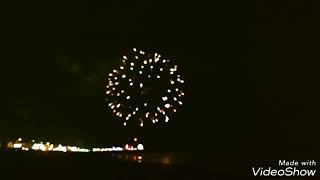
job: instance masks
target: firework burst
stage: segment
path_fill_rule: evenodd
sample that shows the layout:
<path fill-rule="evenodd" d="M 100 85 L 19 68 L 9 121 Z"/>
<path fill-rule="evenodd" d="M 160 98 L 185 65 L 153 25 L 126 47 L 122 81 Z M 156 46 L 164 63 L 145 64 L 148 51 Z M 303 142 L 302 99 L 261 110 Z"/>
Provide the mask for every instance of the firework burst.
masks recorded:
<path fill-rule="evenodd" d="M 108 76 L 106 89 L 108 107 L 112 110 L 113 114 L 122 120 L 125 127 L 132 122 L 136 122 L 142 127 L 149 122 L 150 124 L 167 123 L 171 117 L 183 104 L 183 99 L 185 94 L 183 91 L 184 81 L 178 71 L 178 66 L 171 64 L 171 61 L 162 57 L 159 53 L 146 53 L 145 51 L 134 48 L 128 55 L 122 57 L 119 67 L 111 72 Z"/>

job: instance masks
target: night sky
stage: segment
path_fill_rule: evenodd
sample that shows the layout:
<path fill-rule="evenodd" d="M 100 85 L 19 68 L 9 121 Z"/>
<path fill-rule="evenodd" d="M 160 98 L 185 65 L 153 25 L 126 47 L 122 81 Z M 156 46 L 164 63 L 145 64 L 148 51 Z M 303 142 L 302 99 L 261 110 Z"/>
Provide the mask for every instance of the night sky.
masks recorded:
<path fill-rule="evenodd" d="M 2 139 L 22 137 L 47 139 L 53 142 L 82 145 L 109 145 L 126 143 L 127 139 L 139 134 L 152 147 L 175 150 L 181 150 L 187 146 L 195 146 L 191 148 L 196 151 L 198 146 L 203 146 L 210 150 L 233 153 L 293 148 L 308 153 L 315 152 L 319 125 L 319 66 L 313 64 L 319 52 L 316 34 L 319 30 L 315 16 L 315 11 L 312 4 L 307 2 L 286 1 L 271 4 L 261 0 L 258 4 L 238 2 L 234 4 L 224 3 L 200 4 L 174 3 L 163 5 L 150 2 L 123 4 L 111 2 L 100 4 L 91 3 L 61 4 L 13 4 L 1 7 L 1 42 L 3 51 L 0 55 L 1 61 L 1 92 L 0 135 Z M 148 126 L 142 129 L 131 126 L 124 128 L 121 122 L 112 115 L 105 102 L 105 88 L 107 74 L 116 66 L 122 55 L 133 47 L 157 51 L 168 57 L 179 66 L 186 82 L 186 99 L 183 107 L 167 126 Z"/>

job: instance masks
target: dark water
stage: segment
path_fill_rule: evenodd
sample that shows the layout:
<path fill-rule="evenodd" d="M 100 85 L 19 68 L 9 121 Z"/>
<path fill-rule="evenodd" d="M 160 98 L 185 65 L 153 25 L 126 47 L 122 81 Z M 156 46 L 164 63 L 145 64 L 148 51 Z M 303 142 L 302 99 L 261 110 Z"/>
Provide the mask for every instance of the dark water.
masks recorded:
<path fill-rule="evenodd" d="M 173 153 L 97 153 L 54 153 L 32 152 L 2 152 L 0 155 L 0 179 L 83 179 L 156 179 L 198 179 L 203 176 L 207 179 L 214 179 L 212 172 L 211 174 L 205 167 L 204 169 L 191 166 L 183 160 Z"/>
<path fill-rule="evenodd" d="M 236 159 L 232 157 L 227 158 L 215 153 L 206 152 L 192 153 L 152 153 L 148 152 L 140 153 L 62 153 L 27 152 L 0 152 L 0 180 L 5 179 L 42 179 L 54 180 L 66 179 L 70 180 L 77 179 L 97 179 L 101 180 L 108 179 L 125 179 L 156 180 L 160 179 L 177 180 L 184 179 L 188 180 L 205 179 L 256 179 L 251 172 L 251 166 L 255 164 L 259 164 L 257 159 L 250 160 L 246 157 Z"/>

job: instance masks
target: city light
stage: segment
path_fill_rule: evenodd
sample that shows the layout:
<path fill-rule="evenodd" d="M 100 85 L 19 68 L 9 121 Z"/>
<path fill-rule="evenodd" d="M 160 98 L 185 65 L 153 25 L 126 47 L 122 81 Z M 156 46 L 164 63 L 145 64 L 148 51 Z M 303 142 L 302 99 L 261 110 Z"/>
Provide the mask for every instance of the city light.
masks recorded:
<path fill-rule="evenodd" d="M 13 148 L 18 149 L 22 148 L 22 144 L 18 143 L 17 143 L 13 145 Z"/>
<path fill-rule="evenodd" d="M 141 151 L 144 150 L 144 146 L 142 144 L 138 144 L 137 149 L 137 150 Z"/>
<path fill-rule="evenodd" d="M 46 142 L 45 144 L 42 142 L 37 142 L 34 140 L 33 140 L 30 142 L 23 142 L 21 137 L 16 141 L 19 143 L 15 143 L 9 142 L 7 146 L 8 149 L 13 149 L 25 151 L 31 151 L 29 150 L 37 151 L 50 152 L 48 151 L 59 152 L 90 152 L 90 150 L 88 149 L 78 147 L 74 146 L 66 146 L 59 144 L 58 146 L 53 144 L 49 142 Z"/>
<path fill-rule="evenodd" d="M 29 151 L 29 148 L 22 147 L 21 150 L 25 151 Z"/>
<path fill-rule="evenodd" d="M 116 152 L 123 151 L 123 148 L 119 147 L 114 147 L 110 148 L 94 148 L 93 147 L 92 152 Z"/>
<path fill-rule="evenodd" d="M 29 142 L 23 142 L 21 137 L 20 139 L 16 140 L 17 143 L 8 142 L 7 147 L 8 149 L 12 149 L 24 151 L 32 151 L 53 152 L 65 152 L 63 153 L 70 152 L 78 152 L 82 153 L 95 152 L 111 152 L 132 151 L 140 151 L 144 150 L 144 146 L 142 144 L 138 144 L 136 147 L 132 145 L 126 144 L 126 145 L 122 147 L 112 146 L 113 147 L 96 148 L 88 149 L 75 146 L 66 146 L 61 144 L 57 145 L 55 145 L 49 142 L 46 142 L 46 143 L 33 140 Z M 134 138 L 133 140 L 134 142 L 138 142 L 138 138 Z M 143 127 L 143 122 L 142 125 Z"/>

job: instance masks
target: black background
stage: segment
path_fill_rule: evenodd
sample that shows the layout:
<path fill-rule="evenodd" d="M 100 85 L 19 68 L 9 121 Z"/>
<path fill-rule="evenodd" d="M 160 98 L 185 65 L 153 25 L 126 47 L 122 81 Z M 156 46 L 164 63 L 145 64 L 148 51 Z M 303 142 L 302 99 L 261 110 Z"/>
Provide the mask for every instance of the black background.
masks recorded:
<path fill-rule="evenodd" d="M 250 2 L 224 2 L 214 1 L 209 3 L 191 2 L 171 2 L 167 4 L 161 4 L 154 2 L 121 2 L 109 1 L 104 3 L 84 2 L 68 3 L 42 2 L 42 4 L 26 2 L 1 6 L 1 42 L 3 51 L 0 55 L 1 61 L 1 90 L 0 137 L 4 139 L 22 137 L 47 139 L 53 142 L 82 145 L 107 145 L 123 143 L 140 132 L 145 142 L 153 149 L 176 151 L 205 151 L 218 152 L 216 156 L 233 154 L 241 156 L 258 156 L 265 159 L 275 158 L 275 154 L 288 155 L 292 157 L 305 156 L 311 158 L 317 156 L 319 128 L 319 75 L 318 56 L 319 52 L 317 6 L 312 1 Z M 142 130 L 131 127 L 125 129 L 106 107 L 105 98 L 105 77 L 114 67 L 124 52 L 133 47 L 147 47 L 166 55 L 179 65 L 187 85 L 187 96 L 184 107 L 167 126 L 147 127 Z"/>

